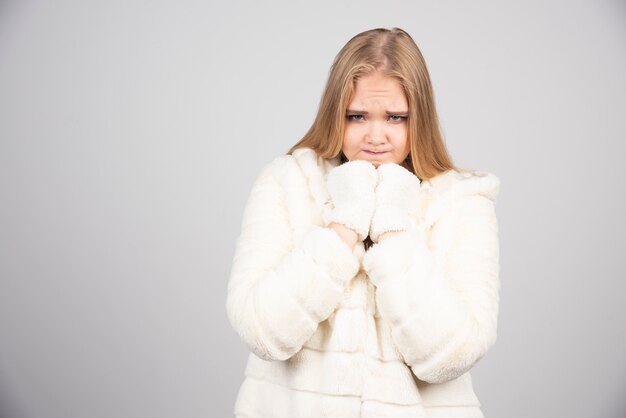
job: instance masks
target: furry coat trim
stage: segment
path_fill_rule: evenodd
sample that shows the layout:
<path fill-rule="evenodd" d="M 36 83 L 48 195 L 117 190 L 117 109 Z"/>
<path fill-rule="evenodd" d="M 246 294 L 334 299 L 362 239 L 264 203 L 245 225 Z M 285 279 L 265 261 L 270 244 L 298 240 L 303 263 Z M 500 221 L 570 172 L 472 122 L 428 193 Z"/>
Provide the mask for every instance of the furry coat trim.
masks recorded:
<path fill-rule="evenodd" d="M 473 390 L 469 370 L 495 343 L 499 300 L 499 246 L 495 203 L 499 189 L 499 179 L 492 173 L 448 171 L 422 183 L 410 229 L 388 238 L 366 250 L 361 241 L 351 250 L 327 224 L 332 205 L 325 184 L 326 174 L 340 163 L 338 159 L 324 159 L 308 148 L 303 148 L 279 157 L 264 167 L 256 180 L 246 204 L 229 279 L 226 306 L 229 321 L 251 352 L 235 405 L 234 415 L 247 418 L 362 417 L 412 417 L 481 418 L 480 404 Z"/>

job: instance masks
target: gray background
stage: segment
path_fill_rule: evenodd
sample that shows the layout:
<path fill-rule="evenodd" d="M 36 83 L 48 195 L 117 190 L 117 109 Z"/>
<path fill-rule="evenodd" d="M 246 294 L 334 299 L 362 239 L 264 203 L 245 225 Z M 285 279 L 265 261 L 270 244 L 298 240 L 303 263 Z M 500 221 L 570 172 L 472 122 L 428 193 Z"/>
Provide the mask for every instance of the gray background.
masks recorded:
<path fill-rule="evenodd" d="M 344 43 L 357 32 L 376 27 L 403 27 L 415 38 L 429 65 L 447 145 L 458 165 L 496 173 L 502 181 L 497 207 L 501 234 L 501 308 L 498 343 L 474 368 L 475 387 L 487 418 L 626 417 L 626 292 L 624 268 L 624 161 L 626 134 L 626 4 L 622 1 L 388 1 L 286 1 L 281 3 L 181 1 L 2 1 L 0 5 L 0 414 L 2 418 L 121 417 L 229 417 L 243 374 L 247 350 L 229 325 L 225 311 L 226 285 L 245 200 L 259 169 L 294 144 L 311 124 L 332 59 Z"/>

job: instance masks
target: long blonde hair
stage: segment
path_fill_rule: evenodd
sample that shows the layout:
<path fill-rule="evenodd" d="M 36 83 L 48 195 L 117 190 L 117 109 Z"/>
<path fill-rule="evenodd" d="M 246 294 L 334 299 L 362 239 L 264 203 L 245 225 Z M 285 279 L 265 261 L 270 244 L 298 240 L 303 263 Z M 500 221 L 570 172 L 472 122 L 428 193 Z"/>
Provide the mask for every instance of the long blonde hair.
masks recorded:
<path fill-rule="evenodd" d="M 342 149 L 346 117 L 345 113 L 354 93 L 356 79 L 374 71 L 380 71 L 399 80 L 403 88 L 409 105 L 408 127 L 408 139 L 410 143 L 410 152 L 403 165 L 421 179 L 429 179 L 449 169 L 455 169 L 444 143 L 440 128 L 430 79 L 424 59 L 419 49 L 409 34 L 400 28 L 387 29 L 379 28 L 363 32 L 355 36 L 340 50 L 333 63 L 325 89 L 322 96 L 317 115 L 311 127 L 301 140 L 291 147 L 288 154 L 301 147 L 310 147 L 321 157 L 328 158 L 340 157 L 342 162 L 346 161 Z"/>

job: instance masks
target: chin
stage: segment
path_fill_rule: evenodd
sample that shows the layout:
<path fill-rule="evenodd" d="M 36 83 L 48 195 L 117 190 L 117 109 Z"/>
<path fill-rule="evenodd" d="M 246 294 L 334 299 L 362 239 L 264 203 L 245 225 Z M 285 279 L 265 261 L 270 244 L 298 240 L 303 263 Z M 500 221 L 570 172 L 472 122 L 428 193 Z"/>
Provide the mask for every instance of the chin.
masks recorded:
<path fill-rule="evenodd" d="M 371 163 L 377 167 L 381 165 L 381 164 L 392 163 L 394 162 L 393 159 L 387 158 L 385 159 L 373 159 L 369 160 Z"/>

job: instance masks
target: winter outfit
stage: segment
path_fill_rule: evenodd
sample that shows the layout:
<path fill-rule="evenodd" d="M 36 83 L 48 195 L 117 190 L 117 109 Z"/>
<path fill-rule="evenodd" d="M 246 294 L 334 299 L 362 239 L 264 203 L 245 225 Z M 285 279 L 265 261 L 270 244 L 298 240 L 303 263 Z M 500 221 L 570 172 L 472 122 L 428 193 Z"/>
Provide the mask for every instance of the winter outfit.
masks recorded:
<path fill-rule="evenodd" d="M 299 148 L 290 155 L 281 156 L 265 166 L 255 182 L 244 211 L 241 233 L 237 241 L 228 288 L 226 307 L 230 323 L 251 351 L 233 413 L 240 418 L 410 418 L 483 418 L 468 371 L 495 342 L 498 310 L 499 274 L 498 227 L 494 208 L 500 180 L 491 173 L 448 171 L 423 182 L 399 164 L 387 163 L 376 168 L 367 161 L 352 161 L 341 164 L 339 159 L 322 159 L 310 148 Z M 335 231 L 326 227 L 333 221 L 356 230 L 360 242 L 351 250 Z M 363 240 L 368 234 L 375 244 L 366 251 Z M 402 231 L 379 241 L 385 231 Z"/>

